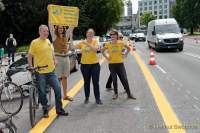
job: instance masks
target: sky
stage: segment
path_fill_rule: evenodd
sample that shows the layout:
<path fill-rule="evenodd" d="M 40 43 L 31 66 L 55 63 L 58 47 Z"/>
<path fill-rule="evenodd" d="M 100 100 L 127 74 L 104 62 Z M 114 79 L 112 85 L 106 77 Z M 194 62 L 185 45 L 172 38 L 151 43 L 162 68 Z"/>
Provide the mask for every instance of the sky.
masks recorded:
<path fill-rule="evenodd" d="M 138 7 L 138 0 L 131 0 L 133 5 L 133 12 L 134 14 L 137 13 Z"/>

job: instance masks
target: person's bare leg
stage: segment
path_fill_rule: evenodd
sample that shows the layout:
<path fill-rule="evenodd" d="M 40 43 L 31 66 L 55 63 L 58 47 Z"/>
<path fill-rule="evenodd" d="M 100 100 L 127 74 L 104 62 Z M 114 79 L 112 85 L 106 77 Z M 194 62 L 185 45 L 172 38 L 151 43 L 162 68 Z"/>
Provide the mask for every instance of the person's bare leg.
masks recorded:
<path fill-rule="evenodd" d="M 67 95 L 67 77 L 62 77 L 62 80 L 61 80 L 63 88 L 63 92 L 64 100 L 74 101 L 73 100 L 73 99 L 68 96 Z"/>

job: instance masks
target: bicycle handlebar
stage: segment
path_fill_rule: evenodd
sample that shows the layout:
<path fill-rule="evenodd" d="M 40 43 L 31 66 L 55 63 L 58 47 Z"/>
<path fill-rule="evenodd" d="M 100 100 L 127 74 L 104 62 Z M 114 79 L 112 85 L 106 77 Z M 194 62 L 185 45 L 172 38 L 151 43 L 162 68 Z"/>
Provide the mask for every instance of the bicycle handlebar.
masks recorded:
<path fill-rule="evenodd" d="M 45 68 L 49 66 L 47 65 L 43 65 L 45 66 L 39 66 L 32 68 L 28 67 L 27 70 L 32 71 L 37 71 L 43 69 L 41 68 Z"/>

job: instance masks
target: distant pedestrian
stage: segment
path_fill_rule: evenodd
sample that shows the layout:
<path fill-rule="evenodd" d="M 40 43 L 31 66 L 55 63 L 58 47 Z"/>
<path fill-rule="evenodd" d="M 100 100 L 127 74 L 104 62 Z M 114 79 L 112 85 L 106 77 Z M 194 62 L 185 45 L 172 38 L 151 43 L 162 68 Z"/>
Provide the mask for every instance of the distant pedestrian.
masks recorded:
<path fill-rule="evenodd" d="M 15 38 L 14 38 L 12 33 L 11 32 L 9 36 L 6 40 L 6 44 L 8 55 L 9 61 L 8 59 L 9 66 L 11 62 L 12 59 L 12 63 L 13 63 L 15 59 L 15 55 L 17 43 Z"/>
<path fill-rule="evenodd" d="M 54 47 L 55 57 L 57 61 L 57 63 L 56 67 L 55 72 L 58 77 L 58 78 L 61 83 L 63 90 L 63 99 L 66 100 L 73 101 L 73 99 L 71 97 L 67 96 L 67 78 L 69 77 L 70 73 L 70 67 L 69 50 L 69 45 L 68 38 L 66 36 L 66 30 L 64 26 L 55 26 L 55 31 L 56 39 L 54 41 Z"/>
<path fill-rule="evenodd" d="M 96 104 L 102 104 L 102 102 L 100 98 L 99 84 L 100 72 L 100 67 L 99 60 L 97 54 L 98 46 L 97 41 L 93 38 L 95 33 L 93 29 L 88 29 L 86 33 L 86 39 L 81 41 L 79 44 L 75 45 L 75 48 L 80 49 L 82 49 L 81 66 L 81 70 L 83 77 L 84 81 L 85 99 L 84 103 L 86 104 L 89 102 L 90 90 L 90 84 L 92 78 L 94 93 L 96 101 Z"/>
<path fill-rule="evenodd" d="M 117 76 L 118 76 L 126 92 L 129 99 L 137 99 L 131 94 L 130 90 L 129 85 L 125 68 L 123 62 L 123 58 L 127 57 L 128 54 L 130 50 L 130 48 L 126 43 L 125 45 L 124 41 L 118 40 L 118 33 L 116 30 L 112 30 L 110 33 L 111 38 L 111 42 L 107 42 L 103 48 L 102 49 L 102 53 L 105 58 L 109 61 L 109 69 L 111 73 L 112 78 L 114 87 L 114 93 L 113 100 L 117 99 L 118 97 L 118 89 Z M 122 51 L 125 47 L 125 53 L 122 53 Z M 105 52 L 107 49 L 108 54 L 105 54 Z"/>

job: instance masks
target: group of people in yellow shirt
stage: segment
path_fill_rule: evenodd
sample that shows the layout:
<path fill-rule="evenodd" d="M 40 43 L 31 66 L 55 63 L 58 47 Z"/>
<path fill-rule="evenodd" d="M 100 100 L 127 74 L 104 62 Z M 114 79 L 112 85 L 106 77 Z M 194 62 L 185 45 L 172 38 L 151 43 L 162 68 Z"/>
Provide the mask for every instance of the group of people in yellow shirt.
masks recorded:
<path fill-rule="evenodd" d="M 68 39 L 66 36 L 66 31 L 65 27 L 61 26 L 55 26 L 55 32 L 56 38 L 53 43 L 53 46 L 50 42 L 48 38 L 49 32 L 47 25 L 41 25 L 39 28 L 39 37 L 31 42 L 28 57 L 29 68 L 30 67 L 44 66 L 47 65 L 47 67 L 38 71 L 39 74 L 36 77 L 38 81 L 39 96 L 39 100 L 42 105 L 43 109 L 43 115 L 45 118 L 48 117 L 48 110 L 46 94 L 45 89 L 46 84 L 49 84 L 53 89 L 55 93 L 56 109 L 56 113 L 59 115 L 69 115 L 62 107 L 61 94 L 61 84 L 63 89 L 64 100 L 72 101 L 73 99 L 68 96 L 66 91 L 67 87 L 67 78 L 70 72 L 69 53 L 68 55 L 69 47 Z M 82 49 L 81 65 L 80 69 L 82 73 L 84 81 L 85 104 L 89 103 L 90 89 L 90 83 L 92 79 L 96 104 L 102 104 L 100 96 L 99 84 L 100 72 L 100 67 L 99 60 L 97 54 L 98 46 L 97 41 L 93 38 L 95 33 L 93 29 L 88 29 L 86 33 L 86 39 L 82 41 L 76 45 L 72 45 L 73 48 L 78 49 Z M 129 54 L 130 48 L 124 41 L 118 40 L 118 32 L 115 30 L 110 31 L 111 41 L 106 43 L 102 49 L 102 53 L 104 57 L 108 60 L 109 64 L 109 68 L 111 75 L 113 83 L 114 89 L 114 94 L 113 98 L 114 100 L 118 98 L 118 91 L 117 76 L 118 76 L 126 92 L 129 99 L 137 99 L 131 94 L 125 68 L 123 63 L 123 59 Z M 122 55 L 122 50 L 125 48 L 127 50 Z"/>

